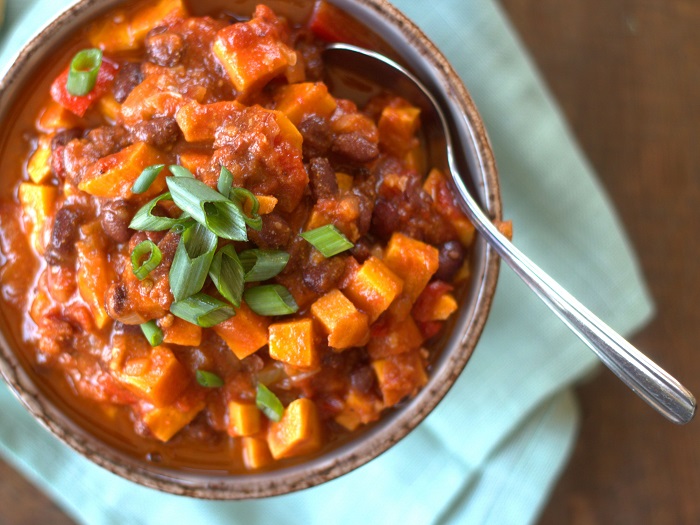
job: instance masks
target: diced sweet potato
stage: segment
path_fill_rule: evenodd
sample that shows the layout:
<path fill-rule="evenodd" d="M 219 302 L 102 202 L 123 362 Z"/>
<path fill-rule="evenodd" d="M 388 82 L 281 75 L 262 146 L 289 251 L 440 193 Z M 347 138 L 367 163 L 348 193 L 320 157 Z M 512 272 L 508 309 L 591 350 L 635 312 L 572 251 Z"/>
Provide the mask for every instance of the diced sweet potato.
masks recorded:
<path fill-rule="evenodd" d="M 361 310 L 367 313 L 372 323 L 384 312 L 403 289 L 403 280 L 394 273 L 378 258 L 371 256 L 355 271 L 344 281 L 342 289 L 350 300 Z"/>
<path fill-rule="evenodd" d="M 207 168 L 210 162 L 211 156 L 205 153 L 191 152 L 184 152 L 179 155 L 179 164 L 186 168 L 195 175 Z"/>
<path fill-rule="evenodd" d="M 144 169 L 149 166 L 161 163 L 164 159 L 160 151 L 144 142 L 139 142 L 125 148 L 118 152 L 100 159 L 91 165 L 78 186 L 79 189 L 97 197 L 116 198 L 128 198 L 132 196 L 131 187 Z M 162 192 L 166 186 L 164 169 L 144 195 L 156 195 Z"/>
<path fill-rule="evenodd" d="M 268 318 L 259 315 L 255 313 L 242 301 L 241 307 L 236 309 L 236 315 L 221 323 L 214 326 L 213 329 L 226 343 L 238 359 L 243 359 L 268 344 L 268 330 L 269 322 Z"/>
<path fill-rule="evenodd" d="M 403 319 L 398 321 L 393 320 L 382 330 L 373 330 L 367 349 L 372 359 L 376 360 L 385 358 L 394 355 L 419 349 L 423 342 L 423 337 L 418 327 L 411 316 L 409 315 Z"/>
<path fill-rule="evenodd" d="M 285 72 L 288 67 L 296 64 L 297 58 L 296 52 L 284 42 L 279 20 L 267 6 L 258 6 L 254 16 L 249 22 L 232 24 L 219 31 L 213 46 L 213 52 L 226 71 L 232 83 L 238 92 L 245 95 L 260 89 L 271 79 Z"/>
<path fill-rule="evenodd" d="M 369 340 L 369 323 L 367 315 L 358 311 L 354 304 L 336 288 L 311 305 L 311 312 L 314 317 L 322 326 L 328 337 L 328 343 L 330 347 L 340 350 L 352 347 L 365 346 Z"/>
<path fill-rule="evenodd" d="M 259 203 L 258 215 L 266 215 L 271 213 L 275 208 L 279 200 L 276 197 L 268 195 L 255 195 Z M 244 206 L 244 211 L 246 214 L 250 214 L 252 210 L 252 206 L 247 200 Z"/>
<path fill-rule="evenodd" d="M 174 344 L 184 346 L 200 346 L 202 338 L 202 328 L 178 317 L 167 315 L 167 322 L 160 320 L 159 325 L 163 332 L 163 342 L 167 344 Z"/>
<path fill-rule="evenodd" d="M 275 93 L 275 109 L 284 113 L 296 127 L 303 119 L 311 115 L 317 115 L 326 118 L 330 117 L 337 106 L 335 99 L 329 93 L 326 85 L 321 82 L 314 83 L 309 82 L 305 83 L 292 84 L 280 87 Z"/>
<path fill-rule="evenodd" d="M 268 465 L 273 461 L 268 444 L 267 440 L 261 437 L 253 436 L 247 436 L 242 438 L 241 442 L 242 446 L 242 452 L 244 464 L 248 470 L 254 470 L 262 468 Z"/>
<path fill-rule="evenodd" d="M 70 129 L 79 126 L 81 119 L 58 103 L 51 100 L 39 118 L 37 125 L 38 129 L 44 132 L 50 132 L 65 129 Z"/>
<path fill-rule="evenodd" d="M 167 346 L 161 345 L 151 349 L 150 354 L 143 357 L 126 358 L 123 363 L 113 361 L 112 366 L 113 375 L 124 385 L 140 398 L 157 407 L 165 407 L 174 402 L 190 382 L 190 376 L 187 370 L 176 358 L 172 351 Z"/>
<path fill-rule="evenodd" d="M 105 116 L 108 120 L 112 122 L 116 122 L 119 117 L 121 113 L 121 105 L 114 97 L 111 93 L 107 93 L 98 99 L 97 106 L 101 114 Z"/>
<path fill-rule="evenodd" d="M 119 12 L 113 18 L 93 27 L 89 37 L 92 45 L 110 53 L 122 51 L 131 51 L 139 49 L 142 45 L 148 32 L 155 27 L 163 25 L 169 21 L 188 16 L 182 0 L 161 0 L 153 5 L 144 7 L 127 19 L 123 12 Z"/>
<path fill-rule="evenodd" d="M 513 228 L 512 221 L 495 221 L 494 223 L 498 229 L 504 236 L 510 240 L 512 240 L 513 236 Z"/>
<path fill-rule="evenodd" d="M 354 430 L 361 424 L 366 424 L 378 419 L 383 408 L 383 402 L 371 393 L 363 393 L 351 387 L 346 396 L 343 409 L 339 414 L 334 417 L 335 421 L 350 431 Z"/>
<path fill-rule="evenodd" d="M 412 315 L 416 321 L 424 323 L 434 321 L 444 321 L 459 307 L 454 297 L 449 293 L 453 290 L 453 286 L 445 282 L 437 280 L 429 284 L 420 295 L 413 308 Z"/>
<path fill-rule="evenodd" d="M 338 187 L 341 192 L 346 192 L 352 190 L 354 180 L 352 176 L 348 174 L 341 172 L 336 172 L 336 179 Z"/>
<path fill-rule="evenodd" d="M 110 319 L 105 307 L 105 298 L 107 291 L 116 280 L 116 276 L 112 265 L 108 259 L 106 250 L 98 234 L 89 234 L 76 243 L 76 247 L 78 263 L 77 280 L 79 293 L 89 308 L 94 320 L 95 326 L 100 329 L 106 326 Z M 89 227 L 85 229 L 89 231 Z"/>
<path fill-rule="evenodd" d="M 231 119 L 234 115 L 242 110 L 244 106 L 235 101 L 224 101 L 207 104 L 202 104 L 192 101 L 183 105 L 177 112 L 175 117 L 186 141 L 191 142 L 198 142 L 213 141 L 215 137 L 215 133 L 226 121 Z"/>
<path fill-rule="evenodd" d="M 312 453 L 320 448 L 321 442 L 321 427 L 318 412 L 314 402 L 307 398 L 300 398 L 291 402 L 285 410 L 283 417 L 279 422 L 273 423 L 269 426 L 267 437 L 268 444 L 272 455 L 275 459 L 279 459 Z"/>
<path fill-rule="evenodd" d="M 148 412 L 143 415 L 143 421 L 155 437 L 162 442 L 167 442 L 184 427 L 190 423 L 205 406 L 205 401 L 200 402 L 184 410 L 175 405 L 171 405 L 154 409 Z"/>
<path fill-rule="evenodd" d="M 58 192 L 56 187 L 47 185 L 28 183 L 21 183 L 18 192 L 19 200 L 22 207 L 23 215 L 26 226 L 29 231 L 30 242 L 39 254 L 43 254 L 44 250 L 44 228 L 47 218 L 53 213 Z"/>
<path fill-rule="evenodd" d="M 391 104 L 383 109 L 378 123 L 379 137 L 379 143 L 384 149 L 394 155 L 401 157 L 405 156 L 418 142 L 415 135 L 417 130 L 420 125 L 420 109 L 406 104 Z"/>
<path fill-rule="evenodd" d="M 407 396 L 412 396 L 427 383 L 427 377 L 421 351 L 417 350 L 388 357 L 384 359 L 373 361 L 372 366 L 376 375 L 385 406 L 389 407 L 394 405 Z"/>
<path fill-rule="evenodd" d="M 27 166 L 28 175 L 33 183 L 40 184 L 46 181 L 51 175 L 51 166 L 50 162 L 51 156 L 51 141 L 54 134 L 46 134 L 40 136 L 37 143 L 37 148 L 29 159 Z"/>
<path fill-rule="evenodd" d="M 269 349 L 270 357 L 296 367 L 311 369 L 316 368 L 320 362 L 314 339 L 313 321 L 309 319 L 299 319 L 299 320 L 280 322 L 269 325 Z"/>
<path fill-rule="evenodd" d="M 261 413 L 255 404 L 249 403 L 243 403 L 235 401 L 231 401 L 228 405 L 228 424 L 227 428 L 229 435 L 236 437 L 251 436 L 261 431 Z"/>

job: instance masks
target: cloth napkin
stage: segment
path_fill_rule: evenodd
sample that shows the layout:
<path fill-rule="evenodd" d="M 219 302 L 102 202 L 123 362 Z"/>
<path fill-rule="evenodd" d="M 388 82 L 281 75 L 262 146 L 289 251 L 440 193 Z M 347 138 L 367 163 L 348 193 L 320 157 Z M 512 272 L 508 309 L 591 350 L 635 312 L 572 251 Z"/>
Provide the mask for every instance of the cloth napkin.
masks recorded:
<path fill-rule="evenodd" d="M 567 459 L 577 433 L 578 415 L 570 385 L 594 369 L 596 359 L 504 265 L 491 315 L 475 354 L 461 377 L 437 409 L 404 440 L 376 460 L 332 482 L 294 494 L 247 502 L 208 502 L 163 494 L 125 481 L 87 461 L 52 437 L 25 412 L 4 385 L 0 388 L 0 451 L 6 459 L 46 492 L 79 523 L 94 525 L 205 523 L 209 525 L 278 523 L 295 525 L 371 523 L 394 524 L 525 524 L 535 522 L 550 490 Z M 515 243 L 614 328 L 627 335 L 650 317 L 652 308 L 633 255 L 613 211 L 556 107 L 498 4 L 492 0 L 442 0 L 426 5 L 414 0 L 395 0 L 395 4 L 422 27 L 451 61 L 469 88 L 489 130 L 501 176 L 505 215 L 515 223 Z M 0 64 L 7 69 L 19 47 L 69 0 L 10 0 L 0 55 Z"/>

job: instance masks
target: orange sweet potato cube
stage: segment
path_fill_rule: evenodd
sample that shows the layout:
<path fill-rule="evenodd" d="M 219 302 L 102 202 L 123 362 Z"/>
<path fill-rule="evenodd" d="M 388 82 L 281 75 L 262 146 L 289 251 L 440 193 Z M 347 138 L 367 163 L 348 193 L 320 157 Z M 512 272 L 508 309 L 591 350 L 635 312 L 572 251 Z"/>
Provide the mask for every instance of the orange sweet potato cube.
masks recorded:
<path fill-rule="evenodd" d="M 243 403 L 236 401 L 231 401 L 228 405 L 228 423 L 227 430 L 230 436 L 236 437 L 251 436 L 260 432 L 261 426 L 261 413 L 255 404 L 249 403 Z"/>
<path fill-rule="evenodd" d="M 125 148 L 118 152 L 100 159 L 91 165 L 78 186 L 79 189 L 97 197 L 114 198 L 128 198 L 132 196 L 131 187 L 144 169 L 149 166 L 162 163 L 163 157 L 160 151 L 144 142 L 139 142 Z M 165 170 L 163 170 L 144 195 L 153 196 L 162 192 L 166 188 L 165 175 Z"/>
<path fill-rule="evenodd" d="M 385 406 L 389 407 L 394 405 L 407 396 L 412 396 L 427 383 L 427 378 L 421 350 L 402 353 L 371 362 L 376 375 Z"/>
<path fill-rule="evenodd" d="M 300 398 L 291 402 L 285 410 L 283 417 L 279 422 L 273 423 L 268 427 L 267 440 L 272 456 L 276 459 L 285 458 L 312 453 L 320 448 L 322 439 L 320 419 L 314 402 L 307 398 Z"/>
<path fill-rule="evenodd" d="M 371 256 L 355 271 L 349 277 L 343 284 L 343 290 L 347 296 L 357 307 L 368 315 L 372 323 L 386 310 L 403 289 L 403 280 L 392 271 L 378 258 Z"/>
<path fill-rule="evenodd" d="M 298 126 L 301 121 L 306 117 L 310 115 L 316 115 L 327 118 L 334 112 L 337 106 L 335 99 L 329 93 L 326 85 L 321 82 L 308 82 L 304 83 L 291 84 L 283 86 L 276 90 L 275 95 L 275 109 L 284 113 L 295 126 Z"/>
<path fill-rule="evenodd" d="M 242 301 L 240 308 L 236 308 L 236 315 L 221 323 L 214 326 L 213 329 L 226 343 L 238 359 L 243 359 L 268 344 L 268 330 L 269 322 L 268 318 L 259 315 L 254 312 Z"/>
<path fill-rule="evenodd" d="M 194 101 L 190 101 L 180 107 L 175 116 L 177 122 L 187 142 L 196 142 L 213 141 L 215 137 L 215 132 L 219 128 L 236 113 L 242 110 L 243 106 L 235 101 L 222 101 L 209 104 L 200 104 Z"/>
<path fill-rule="evenodd" d="M 403 293 L 407 296 L 411 304 L 416 300 L 437 270 L 439 266 L 439 251 L 434 247 L 400 233 L 394 233 L 387 246 L 383 261 L 390 269 L 404 281 Z"/>
<path fill-rule="evenodd" d="M 403 156 L 411 150 L 418 142 L 415 135 L 420 123 L 419 117 L 420 111 L 418 108 L 408 105 L 397 107 L 393 105 L 389 105 L 383 109 L 382 113 L 378 122 L 379 140 L 381 146 L 391 153 L 398 156 Z"/>
<path fill-rule="evenodd" d="M 71 129 L 80 125 L 81 119 L 58 103 L 52 100 L 48 104 L 37 121 L 37 127 L 40 131 L 49 132 L 65 129 Z"/>
<path fill-rule="evenodd" d="M 247 436 L 242 438 L 242 452 L 244 464 L 248 470 L 254 470 L 262 468 L 268 465 L 273 461 L 268 444 L 267 440 L 263 438 L 255 436 Z"/>
<path fill-rule="evenodd" d="M 394 355 L 419 349 L 423 341 L 423 337 L 420 330 L 411 316 L 409 315 L 401 320 L 392 320 L 386 329 L 373 331 L 372 337 L 368 344 L 367 349 L 372 359 L 376 360 L 385 358 Z"/>
<path fill-rule="evenodd" d="M 111 319 L 105 308 L 105 297 L 108 290 L 116 279 L 115 271 L 110 263 L 99 233 L 92 233 L 87 235 L 75 244 L 78 262 L 77 281 L 80 295 L 88 306 L 92 314 L 95 325 L 98 329 L 103 329 Z M 89 226 L 83 231 L 90 231 Z"/>
<path fill-rule="evenodd" d="M 53 186 L 23 182 L 19 185 L 18 196 L 22 209 L 24 222 L 29 233 L 31 243 L 38 253 L 43 254 L 44 250 L 44 228 L 46 223 L 46 219 L 53 213 L 58 193 L 57 188 Z"/>
<path fill-rule="evenodd" d="M 40 184 L 46 181 L 51 176 L 51 166 L 50 162 L 51 156 L 51 142 L 54 134 L 42 134 L 37 141 L 37 147 L 31 156 L 27 164 L 27 171 L 32 183 Z"/>
<path fill-rule="evenodd" d="M 279 28 L 280 22 L 268 8 L 262 10 L 258 8 L 253 19 L 247 22 L 229 25 L 218 32 L 213 46 L 213 52 L 223 66 L 236 90 L 242 94 L 247 94 L 261 88 L 274 77 L 284 73 L 287 68 L 296 64 L 297 58 L 296 52 L 284 43 Z"/>
<path fill-rule="evenodd" d="M 131 358 L 126 358 L 124 362 L 113 367 L 113 373 L 117 379 L 140 398 L 158 407 L 164 407 L 173 403 L 190 382 L 190 376 L 185 366 L 180 363 L 170 349 L 166 346 L 160 345 L 152 349 L 148 355 Z"/>
<path fill-rule="evenodd" d="M 269 326 L 269 353 L 272 358 L 295 367 L 311 369 L 318 367 L 319 359 L 315 343 L 315 337 L 312 319 L 305 319 L 275 323 Z"/>
<path fill-rule="evenodd" d="M 193 406 L 184 410 L 175 405 L 170 405 L 163 407 L 157 407 L 143 415 L 143 421 L 155 437 L 162 442 L 167 442 L 184 427 L 190 423 L 205 406 L 205 402 L 201 401 Z"/>
<path fill-rule="evenodd" d="M 361 424 L 366 424 L 378 419 L 384 406 L 381 400 L 379 399 L 371 392 L 367 393 L 361 392 L 351 387 L 346 396 L 343 410 L 333 419 L 348 430 L 354 430 Z"/>
<path fill-rule="evenodd" d="M 258 215 L 267 215 L 273 212 L 279 200 L 275 197 L 270 195 L 255 195 L 259 203 Z M 244 211 L 248 216 L 252 211 L 252 205 L 246 200 L 244 207 Z"/>
<path fill-rule="evenodd" d="M 194 174 L 196 174 L 200 171 L 208 167 L 211 159 L 210 155 L 204 153 L 192 152 L 184 152 L 179 155 L 179 163 L 184 167 Z"/>
<path fill-rule="evenodd" d="M 432 169 L 423 184 L 423 190 L 430 195 L 434 203 L 434 207 L 435 211 L 447 219 L 453 226 L 462 245 L 468 247 L 472 244 L 475 234 L 475 228 L 463 212 L 457 205 L 454 200 L 454 196 L 449 187 L 447 180 L 441 171 L 437 169 Z"/>
<path fill-rule="evenodd" d="M 184 346 L 191 346 L 195 347 L 201 345 L 202 335 L 202 328 L 178 317 L 172 316 L 172 321 L 169 320 L 168 324 L 159 323 L 163 333 L 163 342 L 167 344 L 174 344 Z"/>
<path fill-rule="evenodd" d="M 311 307 L 311 312 L 314 317 L 322 326 L 324 330 L 328 335 L 328 343 L 330 347 L 339 350 L 366 345 L 369 339 L 369 321 L 367 315 L 357 310 L 354 304 L 337 288 L 330 292 L 313 303 Z"/>

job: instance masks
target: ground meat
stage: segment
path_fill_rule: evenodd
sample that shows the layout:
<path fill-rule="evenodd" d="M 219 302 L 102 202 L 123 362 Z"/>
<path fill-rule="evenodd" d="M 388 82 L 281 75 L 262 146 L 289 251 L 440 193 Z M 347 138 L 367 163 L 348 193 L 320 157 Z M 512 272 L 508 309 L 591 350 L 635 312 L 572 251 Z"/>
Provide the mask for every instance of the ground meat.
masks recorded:
<path fill-rule="evenodd" d="M 376 159 L 379 154 L 379 148 L 377 143 L 370 140 L 362 134 L 357 132 L 351 132 L 338 135 L 334 137 L 332 145 L 332 151 L 338 155 L 354 162 L 362 163 L 366 163 Z"/>
<path fill-rule="evenodd" d="M 302 149 L 304 158 L 310 159 L 314 157 L 325 156 L 330 149 L 332 144 L 332 132 L 329 122 L 325 119 L 317 115 L 313 115 L 300 122 L 298 129 L 303 138 Z"/>
<path fill-rule="evenodd" d="M 99 216 L 101 224 L 105 233 L 113 240 L 120 243 L 128 241 L 131 235 L 131 233 L 128 227 L 133 214 L 131 207 L 126 201 L 119 199 L 118 200 L 108 201 L 103 205 Z"/>
<path fill-rule="evenodd" d="M 127 131 L 122 126 L 101 126 L 90 131 L 86 138 L 95 147 L 98 159 L 114 153 L 129 145 L 129 139 Z"/>
<path fill-rule="evenodd" d="M 82 209 L 68 205 L 65 205 L 57 211 L 52 228 L 50 240 L 45 252 L 45 258 L 48 263 L 52 265 L 59 265 L 64 266 L 72 263 L 75 253 L 75 240 L 77 239 L 79 228 L 83 218 L 83 214 Z"/>
<path fill-rule="evenodd" d="M 157 27 L 150 31 L 146 38 L 145 42 L 147 59 L 153 63 L 165 67 L 173 67 L 179 64 L 182 58 L 185 46 L 185 41 L 182 36 L 176 33 L 168 31 L 166 27 Z"/>
<path fill-rule="evenodd" d="M 463 264 L 466 253 L 465 249 L 459 241 L 448 241 L 439 247 L 439 267 L 434 277 L 439 280 L 450 283 Z"/>
<path fill-rule="evenodd" d="M 157 117 L 150 120 L 140 122 L 128 128 L 130 139 L 133 142 L 145 142 L 157 147 L 162 147 L 173 144 L 180 137 L 180 129 L 175 119 L 170 117 Z"/>
<path fill-rule="evenodd" d="M 315 201 L 324 198 L 329 198 L 338 194 L 338 186 L 335 172 L 327 158 L 318 157 L 311 159 L 309 166 L 309 176 L 312 195 Z"/>
<path fill-rule="evenodd" d="M 319 253 L 312 251 L 309 262 L 304 269 L 303 274 L 303 284 L 317 294 L 324 294 L 332 290 L 344 274 L 346 265 L 346 258 L 341 256 L 337 256 L 329 258 L 318 257 Z"/>
<path fill-rule="evenodd" d="M 139 63 L 127 62 L 120 66 L 112 87 L 112 93 L 115 99 L 118 103 L 122 103 L 136 86 L 142 82 L 143 77 Z"/>
<path fill-rule="evenodd" d="M 249 239 L 262 249 L 280 249 L 286 247 L 289 242 L 292 233 L 289 224 L 278 214 L 273 212 L 262 216 L 263 225 L 261 231 L 249 229 Z"/>

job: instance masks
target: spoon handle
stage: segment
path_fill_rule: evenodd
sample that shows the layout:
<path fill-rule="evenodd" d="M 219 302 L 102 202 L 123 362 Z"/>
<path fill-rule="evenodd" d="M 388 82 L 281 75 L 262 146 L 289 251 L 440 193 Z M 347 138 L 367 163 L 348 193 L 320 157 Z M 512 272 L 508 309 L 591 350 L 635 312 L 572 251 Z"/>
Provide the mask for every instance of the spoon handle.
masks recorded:
<path fill-rule="evenodd" d="M 515 272 L 587 346 L 591 348 L 606 366 L 640 397 L 670 421 L 680 424 L 688 423 L 693 417 L 697 405 L 694 396 L 675 379 L 648 358 L 601 320 L 558 284 L 501 234 L 480 208 L 463 184 L 461 177 L 455 176 L 458 188 L 468 205 L 468 211 L 477 229 L 502 258 Z"/>

